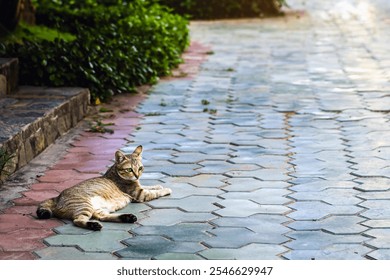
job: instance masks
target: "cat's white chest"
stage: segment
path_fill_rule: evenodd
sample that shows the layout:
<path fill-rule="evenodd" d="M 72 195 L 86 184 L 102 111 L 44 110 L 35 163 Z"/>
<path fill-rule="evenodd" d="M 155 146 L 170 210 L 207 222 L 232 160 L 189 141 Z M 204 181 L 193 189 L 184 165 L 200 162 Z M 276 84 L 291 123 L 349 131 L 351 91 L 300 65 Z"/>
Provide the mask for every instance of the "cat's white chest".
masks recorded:
<path fill-rule="evenodd" d="M 105 198 L 98 196 L 96 196 L 91 198 L 91 203 L 93 208 L 95 209 L 99 209 L 104 210 L 109 212 L 113 212 L 124 207 L 130 202 L 130 198 L 124 197 L 121 199 L 116 199 L 115 201 L 109 200 L 103 199 Z"/>

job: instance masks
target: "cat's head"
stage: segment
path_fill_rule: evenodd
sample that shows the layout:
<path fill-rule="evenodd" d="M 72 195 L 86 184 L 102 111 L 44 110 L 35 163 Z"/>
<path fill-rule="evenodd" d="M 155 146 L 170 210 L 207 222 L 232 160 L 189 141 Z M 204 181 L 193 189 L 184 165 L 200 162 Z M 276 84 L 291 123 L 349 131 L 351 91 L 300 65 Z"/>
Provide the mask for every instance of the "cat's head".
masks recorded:
<path fill-rule="evenodd" d="M 115 161 L 116 169 L 117 173 L 122 179 L 130 181 L 135 181 L 139 179 L 143 172 L 144 168 L 142 164 L 142 159 L 141 155 L 143 150 L 142 146 L 138 146 L 133 153 L 124 155 L 124 153 L 118 150 L 115 154 Z"/>

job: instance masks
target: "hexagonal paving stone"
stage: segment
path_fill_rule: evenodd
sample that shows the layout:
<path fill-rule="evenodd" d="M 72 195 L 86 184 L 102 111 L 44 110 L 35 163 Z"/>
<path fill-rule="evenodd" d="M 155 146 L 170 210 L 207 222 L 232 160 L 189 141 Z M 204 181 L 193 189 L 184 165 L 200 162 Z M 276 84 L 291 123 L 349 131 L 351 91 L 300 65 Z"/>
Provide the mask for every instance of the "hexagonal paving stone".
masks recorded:
<path fill-rule="evenodd" d="M 359 260 L 366 259 L 365 255 L 372 250 L 371 249 L 359 244 L 335 244 L 316 250 L 294 250 L 282 255 L 286 258 L 290 260 Z"/>
<path fill-rule="evenodd" d="M 199 243 L 193 242 L 173 242 L 161 236 L 135 236 L 137 237 L 130 238 L 123 240 L 123 243 L 129 247 L 116 251 L 114 254 L 122 258 L 131 259 L 150 259 L 156 256 L 161 255 L 161 252 L 170 253 L 195 253 L 204 250 L 205 247 Z"/>
<path fill-rule="evenodd" d="M 289 196 L 299 201 L 308 201 L 317 200 L 321 199 L 321 201 L 334 205 L 355 205 L 359 204 L 362 200 L 356 197 L 359 193 L 358 191 L 351 189 L 337 189 L 329 188 L 321 191 L 305 192 L 295 192 Z"/>
<path fill-rule="evenodd" d="M 386 228 L 387 229 L 372 229 L 365 232 L 368 236 L 372 236 L 374 239 L 373 239 L 366 241 L 366 244 L 375 248 L 380 249 L 390 249 L 390 229 Z"/>
<path fill-rule="evenodd" d="M 237 225 L 247 228 L 256 233 L 261 233 L 273 235 L 281 235 L 286 233 L 291 230 L 282 224 L 291 220 L 282 215 L 273 215 L 261 214 L 257 214 L 249 217 L 241 218 L 235 218 L 223 217 L 213 220 L 211 223 L 220 227 L 237 227 Z"/>
<path fill-rule="evenodd" d="M 82 250 L 86 252 L 111 252 L 122 248 L 125 246 L 120 241 L 130 236 L 127 231 L 107 230 L 101 230 L 103 231 L 88 233 L 90 234 L 76 235 L 57 235 L 46 238 L 45 241 L 48 245 L 53 246 L 77 246 Z"/>
<path fill-rule="evenodd" d="M 155 256 L 153 259 L 160 260 L 203 260 L 205 259 L 195 254 L 189 253 L 163 253 L 163 254 Z"/>
<path fill-rule="evenodd" d="M 260 170 L 240 171 L 230 171 L 223 174 L 227 176 L 227 177 L 236 178 L 254 178 L 265 181 L 286 181 L 290 179 L 290 177 L 286 174 L 286 170 L 276 169 L 258 169 Z"/>
<path fill-rule="evenodd" d="M 285 244 L 285 246 L 294 250 L 320 250 L 327 246 L 331 246 L 334 244 L 361 244 L 361 243 L 371 239 L 371 238 L 360 235 L 335 235 L 321 231 L 294 231 L 296 232 L 287 233 L 286 236 L 294 239 L 290 242 Z"/>
<path fill-rule="evenodd" d="M 269 244 L 250 244 L 248 245 L 237 249 L 221 248 L 213 248 L 205 250 L 199 253 L 202 257 L 211 260 L 277 260 L 282 259 L 278 256 L 287 250 L 285 247 L 279 245 Z"/>
<path fill-rule="evenodd" d="M 217 217 L 211 213 L 189 213 L 181 211 L 177 209 L 156 209 L 148 212 L 148 217 L 139 222 L 140 224 L 145 225 L 166 225 L 164 226 L 174 225 L 179 223 L 194 222 L 204 222 L 211 221 Z"/>
<path fill-rule="evenodd" d="M 363 226 L 359 224 L 365 220 L 365 219 L 357 217 L 358 216 L 333 216 L 325 219 L 321 221 L 322 228 L 325 230 L 330 232 L 334 234 L 359 234 L 365 232 L 368 228 L 364 226 Z"/>
<path fill-rule="evenodd" d="M 60 247 L 53 246 L 46 248 L 34 252 L 42 259 L 45 260 L 113 260 L 118 258 L 110 253 L 112 252 L 102 253 L 89 253 L 81 251 L 74 247 Z"/>
<path fill-rule="evenodd" d="M 390 249 L 377 249 L 379 250 L 375 250 L 367 254 L 367 257 L 372 259 L 379 260 L 390 260 Z"/>
<path fill-rule="evenodd" d="M 324 180 L 317 180 L 309 182 L 301 183 L 292 186 L 290 189 L 297 192 L 316 192 L 331 188 L 350 189 L 354 188 L 354 187 L 358 186 L 358 183 L 355 183 L 351 181 L 344 181 Z"/>
<path fill-rule="evenodd" d="M 225 193 L 225 192 L 217 188 L 201 188 L 191 185 L 187 183 L 179 183 L 175 182 L 175 178 L 168 178 L 163 180 L 166 182 L 161 184 L 167 187 L 168 187 L 172 189 L 172 193 L 167 197 L 165 198 L 173 199 L 171 198 L 179 199 L 184 198 L 190 196 L 194 194 L 201 196 L 217 196 L 217 195 Z"/>
<path fill-rule="evenodd" d="M 330 205 L 320 201 L 301 201 L 303 202 L 298 201 L 298 202 L 289 205 L 288 207 L 297 210 L 287 215 L 291 218 L 297 220 L 318 220 L 326 216 L 331 215 L 351 215 L 356 214 L 362 211 L 362 208 L 352 205 L 344 206 L 346 205 Z"/>
<path fill-rule="evenodd" d="M 215 204 L 222 200 L 213 196 L 197 196 L 189 196 L 185 198 L 179 199 L 174 199 L 154 200 L 147 203 L 154 208 L 179 208 L 187 212 L 210 212 L 221 209 L 213 204 Z"/>
<path fill-rule="evenodd" d="M 255 233 L 243 227 L 220 227 L 209 231 L 213 236 L 206 239 L 202 242 L 208 246 L 206 247 L 217 248 L 239 248 L 246 245 L 253 243 L 274 244 L 281 244 L 289 240 L 289 239 L 282 235 L 278 234 L 279 235 L 274 234 L 274 235 L 266 233 Z"/>
<path fill-rule="evenodd" d="M 228 199 L 245 199 L 253 201 L 260 204 L 267 204 L 271 205 L 274 204 L 279 205 L 283 205 L 291 201 L 291 199 L 285 197 L 291 192 L 287 190 L 283 189 L 261 189 L 251 192 L 233 192 L 231 191 L 225 194 L 222 194 L 221 197 Z"/>
<path fill-rule="evenodd" d="M 356 188 L 357 190 L 365 192 L 378 191 L 385 191 L 390 190 L 390 179 L 386 178 L 382 178 L 378 177 L 374 178 L 368 177 L 370 178 L 359 178 L 356 182 L 360 183 Z"/>
<path fill-rule="evenodd" d="M 196 242 L 200 242 L 210 236 L 205 232 L 214 228 L 210 224 L 204 223 L 181 223 L 171 226 L 142 226 L 135 229 L 131 231 L 137 235 L 160 235 L 166 237 L 171 240 L 176 241 Z"/>
<path fill-rule="evenodd" d="M 182 178 L 178 177 L 178 178 L 171 181 L 174 183 L 188 183 L 197 187 L 204 188 L 217 188 L 222 187 L 226 184 L 222 181 L 227 178 L 226 177 L 222 175 L 208 174 L 202 174 L 187 178 Z"/>
<path fill-rule="evenodd" d="M 283 214 L 287 213 L 292 210 L 286 206 L 278 205 L 261 205 L 254 202 L 248 200 L 232 199 L 227 199 L 218 203 L 224 208 L 214 212 L 223 217 L 247 217 L 256 214 Z"/>

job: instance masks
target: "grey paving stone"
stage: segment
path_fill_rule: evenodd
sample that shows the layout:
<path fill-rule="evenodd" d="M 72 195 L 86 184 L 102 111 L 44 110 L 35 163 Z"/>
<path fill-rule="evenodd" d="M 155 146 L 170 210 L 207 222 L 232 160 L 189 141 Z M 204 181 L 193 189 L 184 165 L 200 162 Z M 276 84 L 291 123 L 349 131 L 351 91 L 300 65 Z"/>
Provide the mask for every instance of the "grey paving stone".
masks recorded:
<path fill-rule="evenodd" d="M 284 205 L 292 200 L 286 197 L 291 192 L 285 189 L 260 189 L 255 191 L 249 192 L 233 192 L 231 191 L 225 194 L 219 196 L 226 199 L 245 199 L 253 201 L 259 204 L 278 205 Z"/>
<path fill-rule="evenodd" d="M 186 178 L 179 177 L 176 179 L 171 180 L 172 182 L 177 183 L 188 183 L 194 186 L 201 188 L 218 188 L 222 187 L 226 185 L 223 181 L 228 177 L 218 174 L 200 174 L 192 177 Z"/>
<path fill-rule="evenodd" d="M 231 218 L 227 217 L 223 217 L 216 219 L 214 219 L 211 223 L 220 227 L 236 227 L 239 225 L 248 229 L 256 233 L 271 234 L 277 234 L 281 235 L 287 233 L 289 230 L 284 224 L 291 220 L 283 215 L 273 215 L 261 214 L 257 214 L 249 217 L 242 218 L 234 217 Z"/>
<path fill-rule="evenodd" d="M 371 252 L 367 254 L 367 257 L 371 259 L 380 260 L 390 260 L 390 249 L 377 249 L 379 250 L 374 250 Z"/>
<path fill-rule="evenodd" d="M 227 176 L 233 178 L 254 178 L 265 181 L 285 181 L 289 180 L 289 176 L 286 174 L 286 170 L 278 169 L 258 169 L 260 170 L 248 171 L 231 171 L 224 173 Z"/>
<path fill-rule="evenodd" d="M 107 230 L 103 230 L 99 232 L 93 232 L 89 234 L 77 235 L 56 235 L 49 237 L 45 239 L 45 243 L 51 246 L 77 246 L 82 250 L 86 252 L 111 252 L 122 248 L 125 246 L 120 241 L 131 236 L 127 231 Z"/>
<path fill-rule="evenodd" d="M 316 250 L 298 250 L 290 251 L 282 256 L 290 260 L 360 260 L 365 259 L 364 255 L 371 251 L 371 249 L 359 244 L 335 244 Z"/>
<path fill-rule="evenodd" d="M 201 196 L 216 196 L 224 193 L 224 191 L 218 188 L 214 188 L 210 187 L 211 188 L 201 187 L 197 187 L 187 183 L 183 183 L 177 182 L 175 181 L 175 177 L 171 178 L 165 178 L 163 183 L 159 183 L 161 184 L 172 189 L 172 193 L 167 197 L 165 198 L 173 198 L 177 199 L 184 198 L 190 196 L 194 194 Z"/>
<path fill-rule="evenodd" d="M 256 203 L 249 200 L 235 199 L 226 199 L 219 203 L 222 207 L 222 209 L 213 212 L 216 214 L 223 217 L 247 217 L 256 214 L 285 214 L 291 211 L 291 209 L 285 206 L 281 205 L 261 205 Z"/>
<path fill-rule="evenodd" d="M 255 233 L 246 228 L 242 227 L 220 227 L 209 231 L 213 236 L 206 239 L 203 242 L 207 247 L 212 248 L 239 248 L 243 246 L 248 245 L 252 243 L 273 244 L 281 244 L 289 240 L 281 234 Z M 237 238 L 238 235 L 241 238 Z"/>
<path fill-rule="evenodd" d="M 295 232 L 287 233 L 286 236 L 291 237 L 292 241 L 284 245 L 293 250 L 321 250 L 325 247 L 330 246 L 334 244 L 353 244 L 357 245 L 367 241 L 371 239 L 371 238 L 360 235 L 333 235 L 333 234 L 320 231 L 297 231 Z"/>
<path fill-rule="evenodd" d="M 190 213 L 181 211 L 177 209 L 154 209 L 147 212 L 148 218 L 143 219 L 139 223 L 144 226 L 148 225 L 152 226 L 159 225 L 163 225 L 167 226 L 174 225 L 179 223 L 198 222 L 207 222 L 212 220 L 217 217 L 211 213 L 207 213 L 203 212 L 199 213 L 195 212 Z"/>
<path fill-rule="evenodd" d="M 138 235 L 160 235 L 166 237 L 172 241 L 189 242 L 200 242 L 210 236 L 205 232 L 214 228 L 210 224 L 204 223 L 181 223 L 173 226 L 146 226 L 135 228 L 132 232 Z"/>
<path fill-rule="evenodd" d="M 154 257 L 153 259 L 160 260 L 203 260 L 205 259 L 195 254 L 187 253 L 164 253 Z"/>
<path fill-rule="evenodd" d="M 357 190 L 365 192 L 380 191 L 385 191 L 390 190 L 390 179 L 386 178 L 376 177 L 369 177 L 367 178 L 360 178 L 355 182 L 360 183 L 356 188 Z"/>
<path fill-rule="evenodd" d="M 354 205 L 330 205 L 320 201 L 299 201 L 289 205 L 290 208 L 295 209 L 295 211 L 287 215 L 291 218 L 297 220 L 318 220 L 325 217 L 329 215 L 351 215 L 356 214 L 362 211 L 362 208 L 358 207 Z"/>
<path fill-rule="evenodd" d="M 362 223 L 362 225 L 365 225 L 366 227 L 373 228 L 390 228 L 390 219 L 381 219 L 379 220 L 368 220 Z"/>
<path fill-rule="evenodd" d="M 221 199 L 213 196 L 196 196 L 192 195 L 181 199 L 173 199 L 155 200 L 147 203 L 154 208 L 179 208 L 186 212 L 211 212 L 220 209 L 220 208 L 216 206 Z"/>
<path fill-rule="evenodd" d="M 334 205 L 356 205 L 363 201 L 356 197 L 360 192 L 352 189 L 335 189 L 329 188 L 322 191 L 304 192 L 298 192 L 292 194 L 289 196 L 299 201 L 307 201 L 320 200 L 329 204 Z"/>
<path fill-rule="evenodd" d="M 377 249 L 390 249 L 390 237 L 389 232 L 390 234 L 390 229 L 386 228 L 384 229 L 373 229 L 369 230 L 366 232 L 367 236 L 370 236 L 374 238 L 367 241 L 365 243 Z"/>
<path fill-rule="evenodd" d="M 52 246 L 34 252 L 43 260 L 114 260 L 118 258 L 110 253 L 112 252 L 102 253 L 90 253 L 84 252 L 74 247 L 59 247 Z"/>
<path fill-rule="evenodd" d="M 269 244 L 252 244 L 245 246 L 238 249 L 220 248 L 213 248 L 205 250 L 199 253 L 202 257 L 211 260 L 265 260 L 280 260 L 279 255 L 286 251 L 285 247 L 279 245 Z"/>

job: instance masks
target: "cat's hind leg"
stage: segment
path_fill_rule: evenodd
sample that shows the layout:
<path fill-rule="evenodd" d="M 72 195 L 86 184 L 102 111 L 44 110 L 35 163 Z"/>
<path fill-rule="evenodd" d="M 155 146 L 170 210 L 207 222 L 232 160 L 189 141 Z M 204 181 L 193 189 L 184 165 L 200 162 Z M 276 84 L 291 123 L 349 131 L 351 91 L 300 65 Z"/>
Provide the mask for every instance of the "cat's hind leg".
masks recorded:
<path fill-rule="evenodd" d="M 133 223 L 137 221 L 137 217 L 136 216 L 132 214 L 114 213 L 110 213 L 102 211 L 98 211 L 93 213 L 93 218 L 94 218 L 100 221 L 106 222 L 110 222 L 129 223 Z"/>
<path fill-rule="evenodd" d="M 101 230 L 103 226 L 102 225 L 102 224 L 97 221 L 92 221 L 90 220 L 91 216 L 83 214 L 82 214 L 80 215 L 79 215 L 73 219 L 73 222 L 76 226 L 97 231 Z"/>

